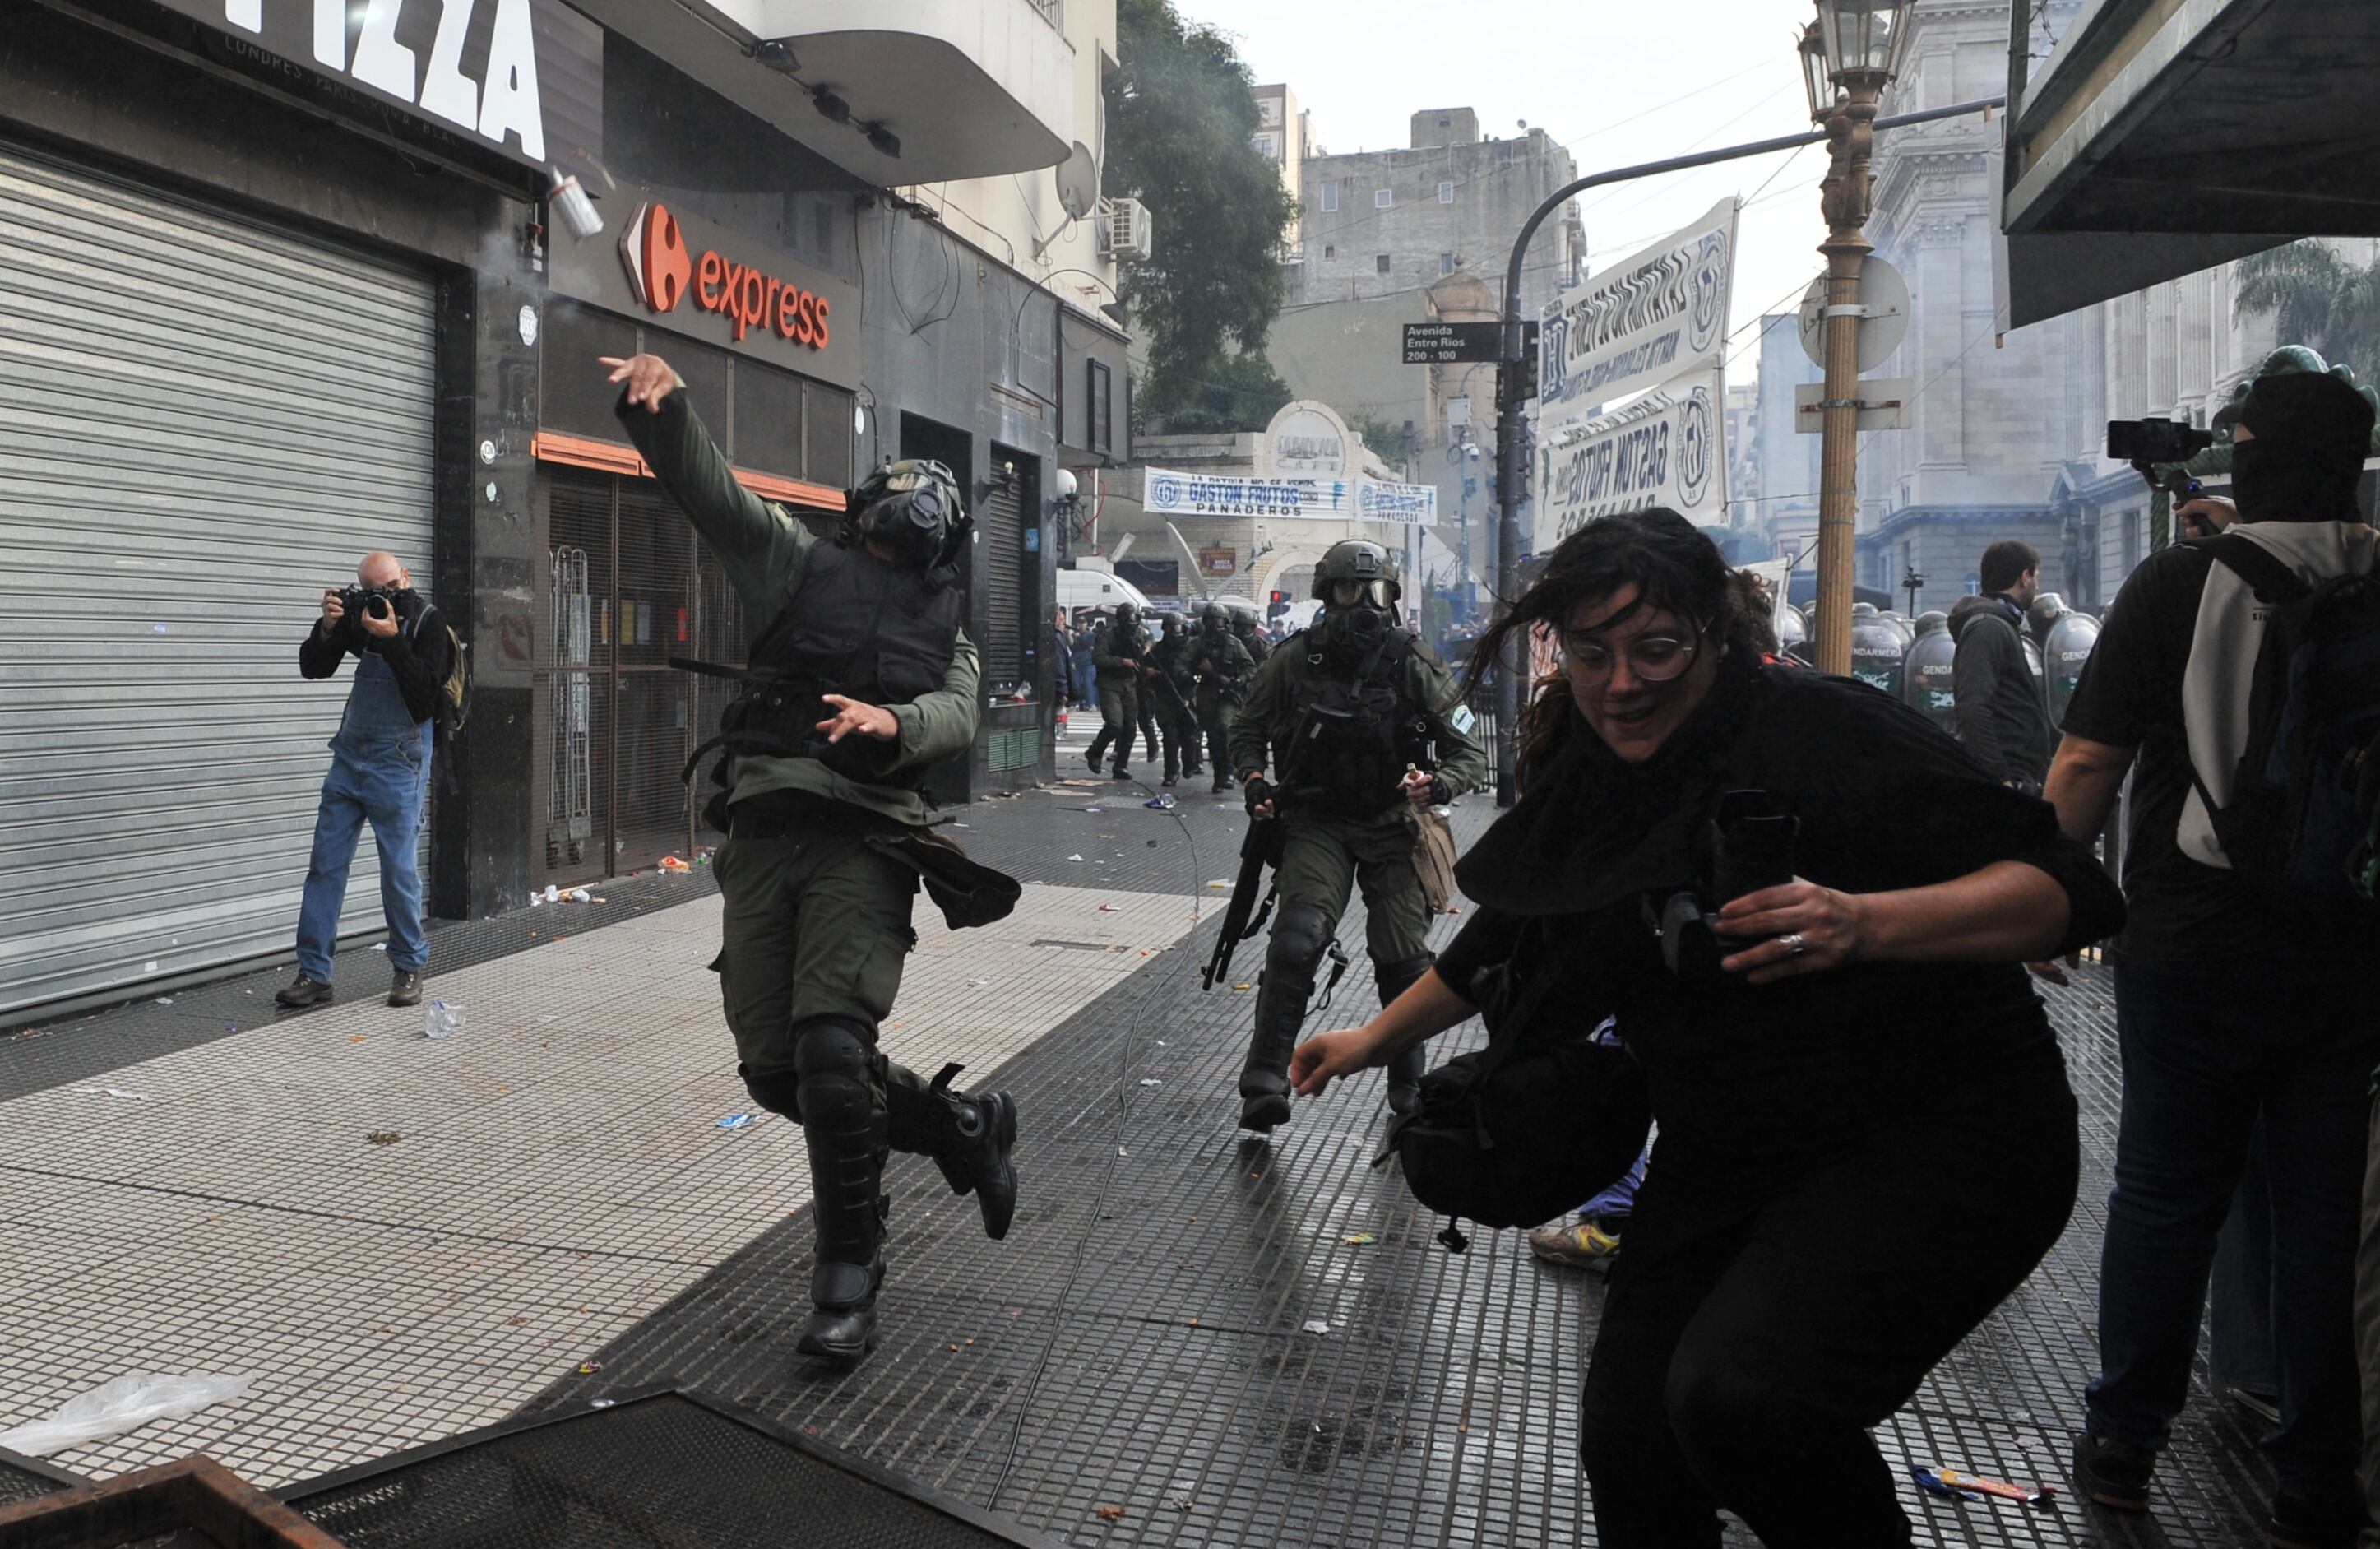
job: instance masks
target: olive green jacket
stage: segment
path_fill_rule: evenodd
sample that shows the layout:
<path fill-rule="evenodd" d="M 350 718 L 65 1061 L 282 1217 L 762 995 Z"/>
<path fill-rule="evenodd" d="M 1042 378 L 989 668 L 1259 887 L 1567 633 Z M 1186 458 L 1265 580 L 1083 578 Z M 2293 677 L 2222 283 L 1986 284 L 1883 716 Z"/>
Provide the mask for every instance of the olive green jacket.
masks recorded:
<path fill-rule="evenodd" d="M 1313 640 L 1302 632 L 1284 640 L 1256 671 L 1228 741 L 1232 771 L 1242 775 L 1265 772 L 1298 728 L 1298 687 L 1321 669 L 1312 661 Z M 1485 751 L 1470 732 L 1474 721 L 1451 674 L 1416 642 L 1406 654 L 1401 699 L 1422 709 L 1439 763 L 1433 772 L 1453 796 L 1476 788 L 1488 775 Z"/>
<path fill-rule="evenodd" d="M 1116 688 L 1141 683 L 1141 667 L 1127 664 L 1135 662 L 1148 666 L 1154 644 L 1147 628 L 1136 622 L 1128 631 L 1112 621 L 1101 634 L 1094 654 L 1096 686 L 1103 688 Z"/>
<path fill-rule="evenodd" d="M 750 639 L 759 640 L 792 601 L 819 540 L 798 518 L 745 489 L 693 410 L 682 385 L 663 399 L 658 414 L 626 403 L 625 392 L 616 409 L 634 445 L 724 568 L 727 579 L 745 606 Z M 886 706 L 898 724 L 896 770 L 927 765 L 972 746 L 979 721 L 978 652 L 962 630 L 941 688 L 909 702 Z M 930 809 L 917 791 L 849 780 L 815 759 L 739 753 L 729 765 L 734 801 L 783 789 L 811 793 L 923 826 Z"/>

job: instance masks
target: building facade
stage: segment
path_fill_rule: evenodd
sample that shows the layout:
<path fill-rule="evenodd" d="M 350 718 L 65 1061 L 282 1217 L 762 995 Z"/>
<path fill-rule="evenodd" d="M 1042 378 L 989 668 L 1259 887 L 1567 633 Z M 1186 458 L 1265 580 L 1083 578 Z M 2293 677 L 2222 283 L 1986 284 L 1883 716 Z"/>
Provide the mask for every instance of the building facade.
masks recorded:
<path fill-rule="evenodd" d="M 2273 345 L 2270 317 L 2237 314 L 2230 263 L 2011 331 L 1995 299 L 1996 195 L 2002 120 L 1976 116 L 1898 129 L 1878 137 L 1871 241 L 1909 284 L 1912 323 L 1900 348 L 1869 376 L 1912 380 L 1907 426 L 1861 436 L 1858 582 L 1907 598 L 1900 581 L 1912 570 L 1925 578 L 1916 605 L 1940 609 L 1976 586 L 1980 554 L 1993 541 L 2014 537 L 2043 555 L 2043 585 L 2079 607 L 2102 607 L 2149 548 L 2147 488 L 2133 471 L 2103 457 L 2106 421 L 2167 415 L 2201 424 Z M 1888 115 L 1995 95 L 2007 85 L 2009 6 L 1927 0 L 1917 7 L 1909 64 L 1882 104 Z M 1762 399 L 1769 402 L 1769 360 L 1798 370 L 1801 353 L 1788 324 L 1786 351 L 1763 348 Z M 2080 7 L 2055 2 L 2043 14 L 2044 37 L 2063 29 Z M 1765 521 L 1786 518 L 1774 476 L 1764 467 Z"/>
<path fill-rule="evenodd" d="M 1275 166 L 1286 193 L 1293 201 L 1302 199 L 1304 164 L 1307 159 L 1323 153 L 1316 140 L 1310 113 L 1301 108 L 1293 91 L 1284 83 L 1256 86 L 1253 92 L 1259 122 L 1251 141 L 1257 152 Z M 1285 236 L 1284 251 L 1294 237 Z"/>
<path fill-rule="evenodd" d="M 945 800 L 1050 774 L 1048 628 L 1062 470 L 1092 471 L 1128 456 L 1123 336 L 1101 312 L 1116 274 L 1094 212 L 1070 220 L 1056 166 L 1100 152 L 1100 84 L 1115 55 L 1113 4 L 1002 0 L 953 29 L 922 7 L 856 29 L 798 30 L 818 7 L 741 0 L 682 8 L 620 0 L 352 8 L 344 34 L 316 33 L 303 7 L 174 0 L 103 28 L 78 6 L 18 6 L 0 58 L 0 268 L 34 278 L 0 320 L 0 354 L 51 385 L 30 430 L 0 445 L 0 698 L 13 728 L 0 788 L 0 838 L 12 919 L 0 936 L 0 1007 L 116 996 L 288 949 L 323 758 L 345 687 L 299 682 L 294 654 L 320 601 L 373 547 L 395 550 L 465 640 L 475 680 L 469 726 L 442 752 L 425 860 L 433 911 L 470 917 L 520 905 L 533 888 L 638 870 L 703 842 L 677 766 L 717 720 L 723 687 L 670 667 L 673 657 L 738 661 L 747 641 L 727 579 L 625 444 L 597 356 L 664 354 L 747 486 L 831 531 L 848 486 L 882 457 L 929 456 L 951 464 L 978 519 L 965 585 L 988 697 L 978 746 L 932 776 Z M 343 929 L 377 924 L 376 868 L 359 856 Z M 557 176 L 594 194 L 601 232 L 575 237 Z M 902 87 L 924 69 L 946 83 L 929 96 Z"/>
<path fill-rule="evenodd" d="M 1287 302 L 1363 299 L 1425 291 L 1446 276 L 1466 271 L 1481 276 L 1499 303 L 1512 241 L 1538 204 L 1577 176 L 1572 154 L 1537 128 L 1512 139 L 1482 139 L 1475 110 L 1455 108 L 1416 112 L 1408 148 L 1306 158 L 1301 176 L 1298 224 L 1287 281 Z M 1522 274 L 1523 316 L 1533 318 L 1561 287 L 1578 281 L 1585 250 L 1583 226 L 1573 205 L 1539 233 Z"/>

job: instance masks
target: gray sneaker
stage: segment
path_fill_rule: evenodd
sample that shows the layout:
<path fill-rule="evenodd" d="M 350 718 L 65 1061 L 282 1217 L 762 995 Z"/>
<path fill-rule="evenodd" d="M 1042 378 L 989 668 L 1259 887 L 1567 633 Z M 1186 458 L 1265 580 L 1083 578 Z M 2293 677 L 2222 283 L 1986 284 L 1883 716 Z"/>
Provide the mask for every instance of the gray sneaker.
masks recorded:
<path fill-rule="evenodd" d="M 274 998 L 279 1006 L 297 1010 L 331 1003 L 334 994 L 333 986 L 328 982 L 314 981 L 301 971 L 291 984 L 277 992 Z"/>
<path fill-rule="evenodd" d="M 421 1005 L 424 997 L 422 974 L 418 970 L 395 970 L 387 1003 L 390 1006 L 410 1006 Z"/>

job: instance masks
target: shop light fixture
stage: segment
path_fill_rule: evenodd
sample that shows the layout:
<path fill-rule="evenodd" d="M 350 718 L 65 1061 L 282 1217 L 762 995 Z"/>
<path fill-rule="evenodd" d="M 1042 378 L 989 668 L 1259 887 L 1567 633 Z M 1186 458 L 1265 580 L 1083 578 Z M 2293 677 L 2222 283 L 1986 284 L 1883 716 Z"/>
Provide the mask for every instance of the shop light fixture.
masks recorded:
<path fill-rule="evenodd" d="M 888 157 L 897 159 L 901 154 L 901 141 L 893 132 L 879 121 L 859 126 L 870 145 L 880 153 Z"/>
<path fill-rule="evenodd" d="M 751 50 L 751 57 L 765 67 L 781 74 L 793 75 L 800 69 L 799 62 L 792 48 L 782 39 L 760 40 Z"/>
<path fill-rule="evenodd" d="M 848 124 L 851 120 L 850 107 L 847 102 L 831 91 L 820 89 L 813 92 L 813 104 L 822 116 L 838 124 Z"/>

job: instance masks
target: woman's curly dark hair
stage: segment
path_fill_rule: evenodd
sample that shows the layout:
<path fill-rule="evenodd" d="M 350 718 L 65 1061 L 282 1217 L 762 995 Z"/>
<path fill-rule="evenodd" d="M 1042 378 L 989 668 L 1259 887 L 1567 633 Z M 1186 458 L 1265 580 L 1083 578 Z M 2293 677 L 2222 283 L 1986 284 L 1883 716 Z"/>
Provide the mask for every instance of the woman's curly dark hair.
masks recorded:
<path fill-rule="evenodd" d="M 1639 599 L 1623 618 L 1645 608 L 1664 609 L 1703 626 L 1709 640 L 1724 644 L 1738 661 L 1756 663 L 1763 650 L 1764 622 L 1747 608 L 1726 560 L 1710 538 L 1674 510 L 1656 507 L 1596 519 L 1563 540 L 1546 560 L 1536 579 L 1476 642 L 1465 670 L 1465 689 L 1475 688 L 1497 661 L 1505 643 L 1518 635 L 1524 650 L 1529 632 L 1540 627 L 1560 629 L 1579 603 L 1608 597 L 1633 581 L 1639 589 Z"/>

